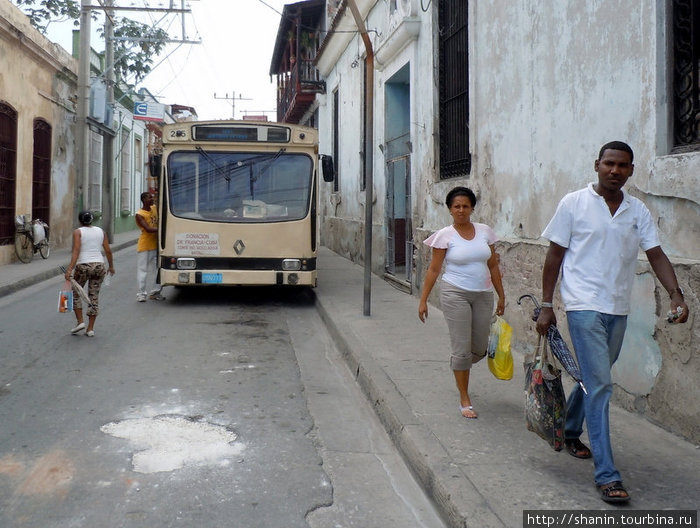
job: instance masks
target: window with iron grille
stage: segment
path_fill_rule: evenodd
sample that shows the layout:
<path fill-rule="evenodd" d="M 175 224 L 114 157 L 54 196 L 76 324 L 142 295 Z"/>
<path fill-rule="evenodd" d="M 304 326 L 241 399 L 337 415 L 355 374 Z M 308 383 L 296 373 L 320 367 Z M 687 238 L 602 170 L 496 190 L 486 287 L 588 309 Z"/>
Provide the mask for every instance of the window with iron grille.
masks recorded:
<path fill-rule="evenodd" d="M 16 196 L 16 160 L 17 138 L 17 114 L 11 106 L 0 102 L 0 245 L 13 243 L 14 237 L 14 218 L 16 214 L 15 204 Z"/>
<path fill-rule="evenodd" d="M 139 182 L 139 186 L 137 186 L 137 191 L 143 184 L 144 180 L 142 180 L 142 176 L 144 167 L 143 156 L 143 141 L 141 137 L 135 135 L 134 140 L 133 156 L 134 164 L 134 171 L 135 177 L 134 181 Z"/>
<path fill-rule="evenodd" d="M 51 181 L 51 141 L 52 127 L 45 121 L 37 118 L 34 123 L 33 158 L 32 181 L 32 219 L 40 219 L 50 225 L 50 203 Z"/>
<path fill-rule="evenodd" d="M 85 208 L 94 211 L 102 211 L 102 167 L 103 139 L 100 133 L 90 130 L 89 135 L 90 139 L 89 158 L 89 175 L 88 198 L 88 203 Z"/>
<path fill-rule="evenodd" d="M 696 150 L 700 150 L 700 0 L 673 0 L 672 6 L 673 10 L 672 20 L 673 28 L 673 96 L 674 128 L 673 133 L 674 151 L 678 152 Z"/>
<path fill-rule="evenodd" d="M 444 179 L 469 175 L 471 167 L 471 155 L 469 151 L 469 94 L 468 41 L 468 0 L 439 0 L 438 5 L 439 29 L 439 86 L 440 178 Z"/>
<path fill-rule="evenodd" d="M 120 155 L 120 177 L 121 183 L 120 206 L 120 210 L 126 212 L 131 212 L 131 191 L 132 187 L 131 176 L 132 173 L 131 168 L 132 157 L 131 156 L 130 130 L 123 128 L 121 132 Z"/>
<path fill-rule="evenodd" d="M 337 89 L 333 93 L 333 98 L 332 117 L 333 121 L 332 125 L 333 129 L 333 158 L 335 177 L 333 183 L 333 192 L 339 192 L 339 93 Z"/>

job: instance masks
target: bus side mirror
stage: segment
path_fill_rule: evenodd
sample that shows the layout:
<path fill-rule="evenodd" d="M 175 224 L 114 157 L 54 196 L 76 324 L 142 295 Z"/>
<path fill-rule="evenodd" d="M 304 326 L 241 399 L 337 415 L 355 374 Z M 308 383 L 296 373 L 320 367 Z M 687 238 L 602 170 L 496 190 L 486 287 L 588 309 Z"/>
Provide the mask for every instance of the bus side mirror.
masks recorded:
<path fill-rule="evenodd" d="M 321 155 L 320 157 L 323 180 L 326 182 L 333 182 L 335 177 L 334 165 L 332 156 L 326 155 Z"/>

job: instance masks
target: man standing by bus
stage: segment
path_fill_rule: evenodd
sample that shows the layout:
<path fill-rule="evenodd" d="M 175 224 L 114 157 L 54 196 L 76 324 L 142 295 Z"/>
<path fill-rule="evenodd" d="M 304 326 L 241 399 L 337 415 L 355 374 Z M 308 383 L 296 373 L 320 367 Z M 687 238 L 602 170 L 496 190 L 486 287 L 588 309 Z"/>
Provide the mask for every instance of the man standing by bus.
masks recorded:
<path fill-rule="evenodd" d="M 137 244 L 137 302 L 145 302 L 147 298 L 151 300 L 166 300 L 161 294 L 161 286 L 156 283 L 157 271 L 157 243 L 158 221 L 157 209 L 154 204 L 154 197 L 148 192 L 143 192 L 141 196 L 142 207 L 135 215 L 136 222 L 141 231 Z"/>

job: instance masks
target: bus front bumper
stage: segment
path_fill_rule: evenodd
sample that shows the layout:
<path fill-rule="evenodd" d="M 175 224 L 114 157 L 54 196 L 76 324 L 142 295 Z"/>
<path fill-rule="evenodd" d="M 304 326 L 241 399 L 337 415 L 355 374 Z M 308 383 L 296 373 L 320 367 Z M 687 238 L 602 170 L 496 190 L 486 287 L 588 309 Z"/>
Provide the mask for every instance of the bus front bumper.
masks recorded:
<path fill-rule="evenodd" d="M 316 271 L 286 271 L 264 270 L 212 270 L 202 271 L 170 270 L 160 268 L 160 284 L 164 286 L 235 286 L 265 286 L 269 285 L 286 286 L 305 286 L 316 287 L 317 277 Z"/>

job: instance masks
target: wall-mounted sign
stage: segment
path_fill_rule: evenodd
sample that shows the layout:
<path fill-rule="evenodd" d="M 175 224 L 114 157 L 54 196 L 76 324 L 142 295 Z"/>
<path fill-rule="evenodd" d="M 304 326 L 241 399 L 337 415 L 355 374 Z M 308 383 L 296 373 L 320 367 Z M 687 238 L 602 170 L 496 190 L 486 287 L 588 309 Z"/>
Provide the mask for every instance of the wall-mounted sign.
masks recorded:
<path fill-rule="evenodd" d="M 165 113 L 165 105 L 154 102 L 135 102 L 133 111 L 134 119 L 139 120 L 164 122 Z"/>

